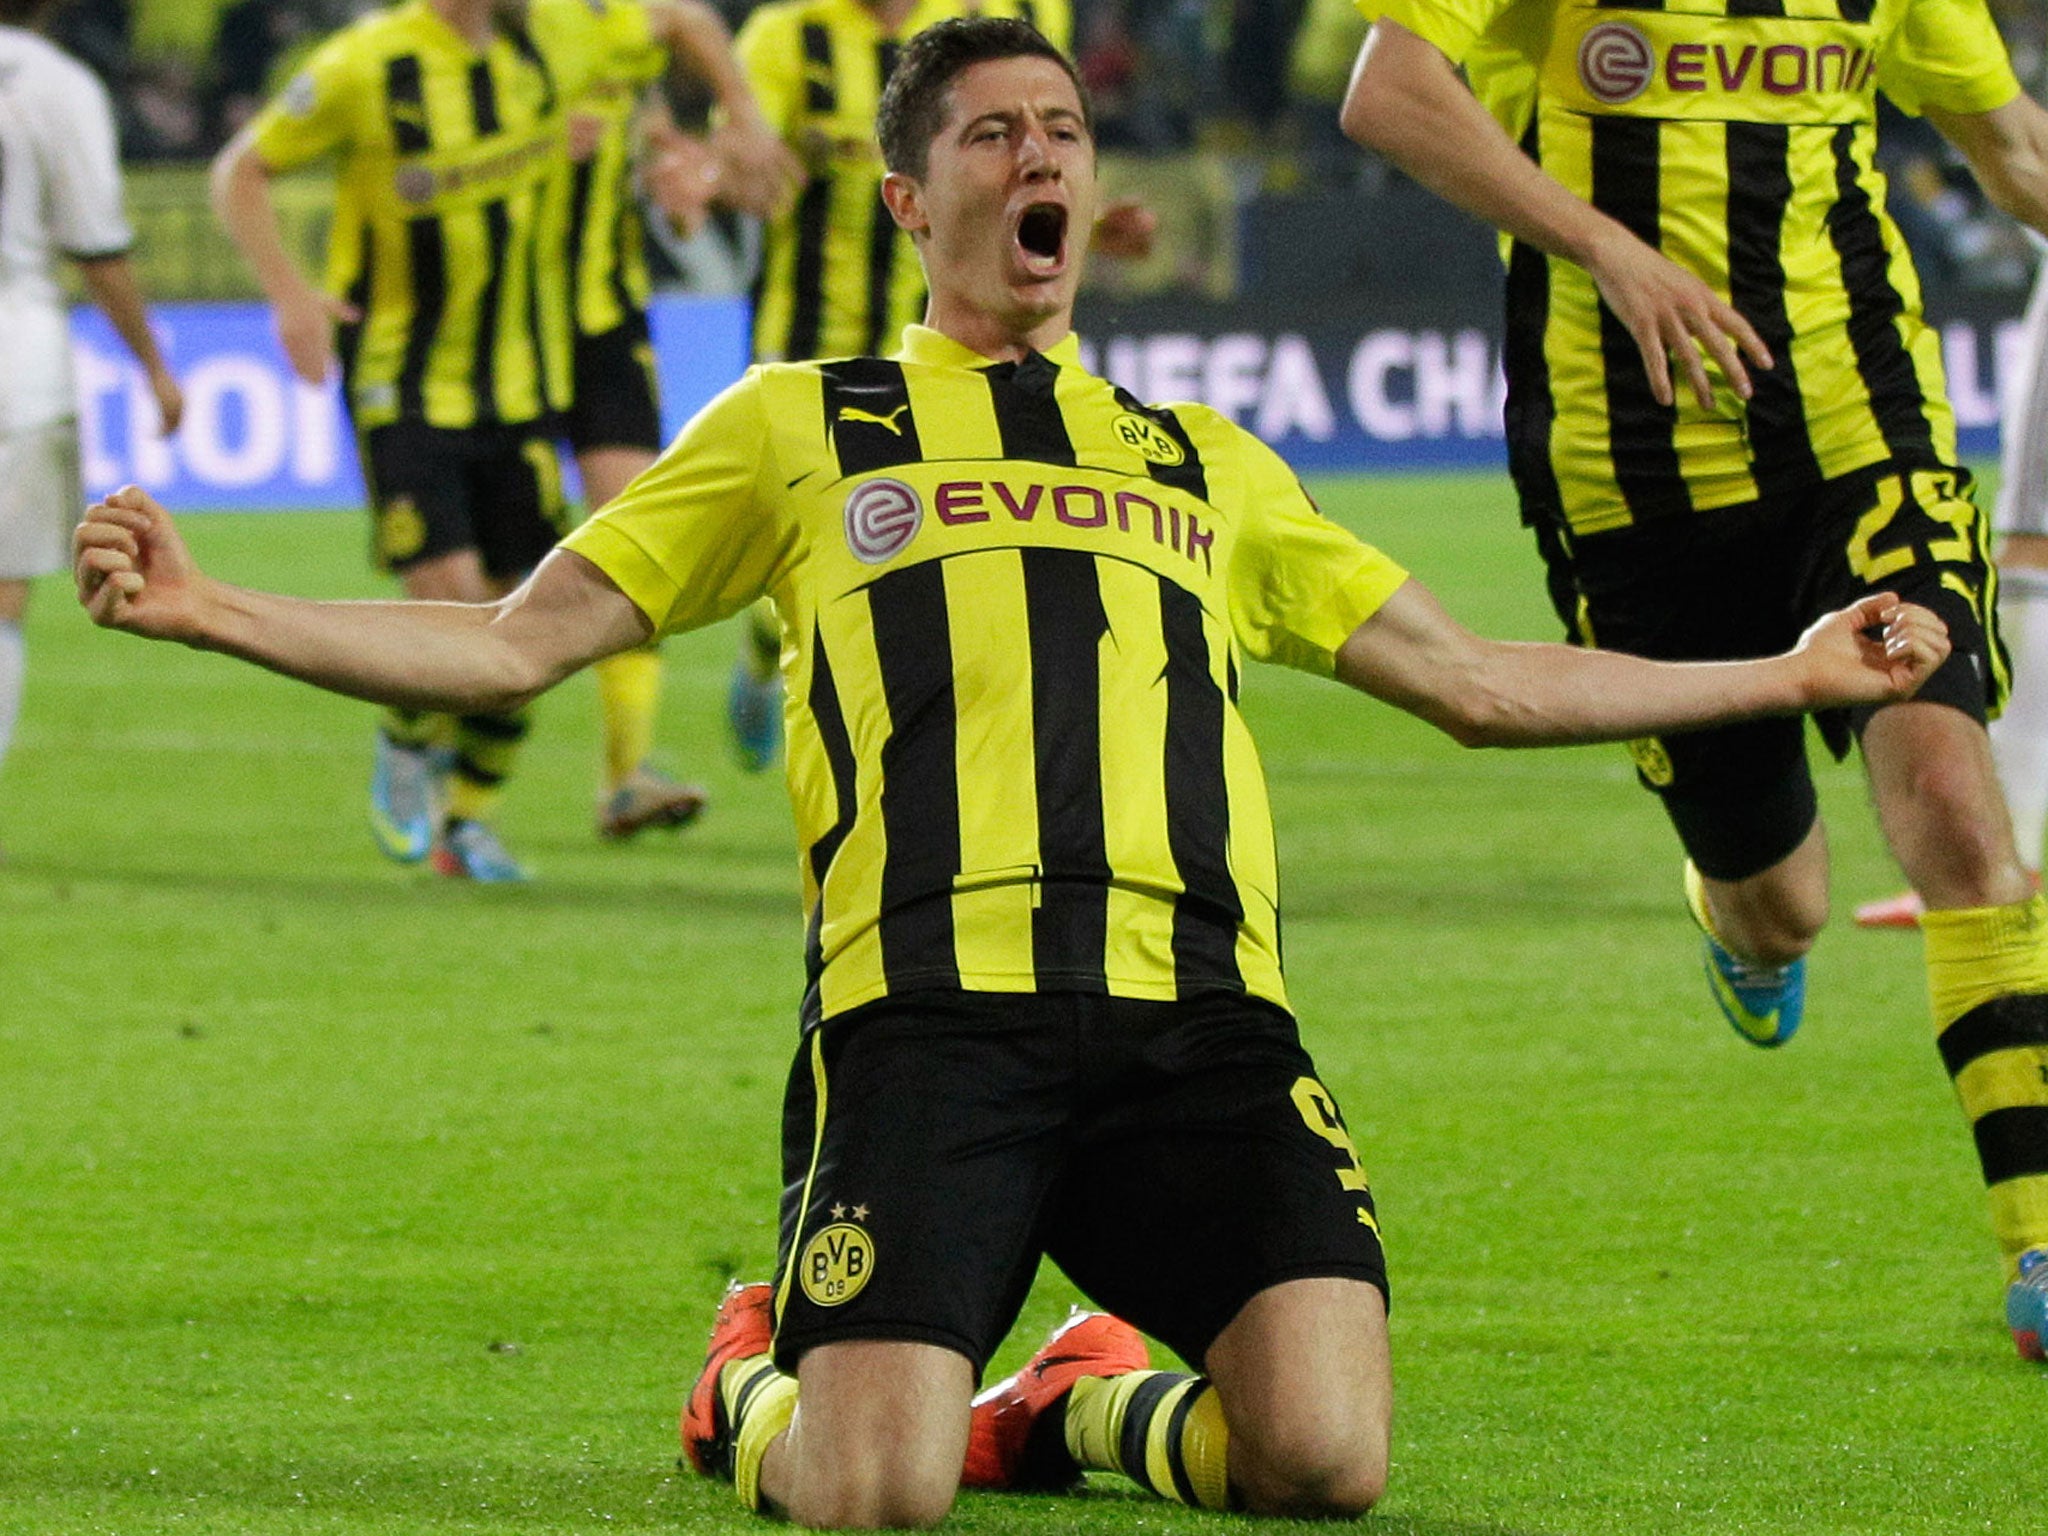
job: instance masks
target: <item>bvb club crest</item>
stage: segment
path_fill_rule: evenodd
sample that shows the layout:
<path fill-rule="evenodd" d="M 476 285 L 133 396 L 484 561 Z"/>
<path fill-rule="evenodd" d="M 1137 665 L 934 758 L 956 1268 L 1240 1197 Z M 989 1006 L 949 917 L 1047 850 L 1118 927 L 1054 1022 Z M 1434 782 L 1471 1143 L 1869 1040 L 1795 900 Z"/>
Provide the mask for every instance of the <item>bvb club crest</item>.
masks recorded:
<path fill-rule="evenodd" d="M 1156 422 L 1133 412 L 1124 412 L 1113 420 L 1112 429 L 1119 440 L 1151 463 L 1166 467 L 1177 466 L 1185 461 L 1185 453 L 1178 441 Z"/>
<path fill-rule="evenodd" d="M 820 1307 L 839 1306 L 859 1295 L 873 1272 L 876 1251 L 871 1237 L 861 1226 L 837 1221 L 817 1232 L 806 1246 L 800 1259 L 799 1279 L 806 1298 Z"/>

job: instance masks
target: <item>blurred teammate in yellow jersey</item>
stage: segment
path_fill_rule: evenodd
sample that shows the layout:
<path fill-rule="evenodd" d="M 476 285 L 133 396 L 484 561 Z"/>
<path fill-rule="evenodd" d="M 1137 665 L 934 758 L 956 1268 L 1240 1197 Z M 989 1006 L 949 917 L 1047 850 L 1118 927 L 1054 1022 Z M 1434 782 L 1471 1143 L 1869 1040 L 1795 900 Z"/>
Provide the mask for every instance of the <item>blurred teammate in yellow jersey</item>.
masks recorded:
<path fill-rule="evenodd" d="M 751 11 L 738 34 L 737 51 L 771 127 L 799 154 L 806 178 L 799 196 L 765 225 L 761 269 L 754 291 L 753 353 L 756 361 L 796 361 L 885 351 L 923 309 L 924 278 L 909 241 L 891 220 L 879 194 L 884 170 L 874 125 L 879 98 L 907 40 L 942 18 L 964 15 L 1014 17 L 1032 26 L 1061 50 L 1071 47 L 1071 0 L 771 0 Z M 757 772 L 772 762 L 780 738 L 779 637 L 771 610 L 759 605 L 749 612 L 729 688 L 727 720 L 742 765 Z M 1154 217 L 1134 203 L 1107 207 L 1095 236 L 1097 250 L 1139 256 L 1150 247 Z"/>
<path fill-rule="evenodd" d="M 574 400 L 563 421 L 590 509 L 598 510 L 653 461 L 662 444 L 655 364 L 647 312 L 650 289 L 636 180 L 642 174 L 658 206 L 685 224 L 695 221 L 712 198 L 762 218 L 780 211 L 801 172 L 799 162 L 764 120 L 721 19 L 700 0 L 607 0 L 607 22 L 621 40 L 571 118 L 571 173 L 566 239 L 574 350 Z M 659 651 L 650 645 L 607 659 L 595 668 L 604 721 L 604 780 L 596 817 L 600 835 L 621 840 L 649 827 L 678 827 L 696 818 L 705 803 L 702 789 L 670 778 L 650 762 L 661 687 Z M 648 90 L 672 65 L 686 66 L 710 86 L 723 122 L 708 145 L 678 135 L 658 94 Z"/>
<path fill-rule="evenodd" d="M 926 1526 L 944 1517 L 959 1486 L 1061 1486 L 1098 1468 L 1190 1505 L 1301 1517 L 1357 1515 L 1386 1485 L 1392 1395 L 1379 1219 L 1355 1143 L 1300 1039 L 1281 969 L 1277 862 L 1265 787 L 1238 695 L 1246 660 L 1280 662 L 1394 702 L 1473 746 L 1602 739 L 1909 695 L 1949 650 L 1929 611 L 1877 595 L 1819 621 L 1784 655 L 1742 664 L 1689 666 L 1472 635 L 1388 557 L 1319 515 L 1286 465 L 1252 434 L 1200 405 L 1148 405 L 1082 369 L 1070 314 L 1098 194 L 1089 105 L 1069 62 L 1028 27 L 986 18 L 943 22 L 911 40 L 881 110 L 890 215 L 913 235 L 932 296 L 894 356 L 757 367 L 699 414 L 648 473 L 577 531 L 516 594 L 491 605 L 318 603 L 232 587 L 196 569 L 169 515 L 134 487 L 89 510 L 74 540 L 78 593 L 97 623 L 233 654 L 343 693 L 431 708 L 504 707 L 649 636 L 717 621 L 770 594 L 789 636 L 790 793 L 804 852 L 809 988 L 785 1108 L 780 1283 L 737 1288 L 722 1306 L 683 1424 L 689 1458 L 755 1508 L 818 1527 Z M 1016 1316 L 1045 1253 L 1110 1314 L 1067 1325 L 1019 1376 L 972 1400 L 978 1373 Z M 1165 1341 L 1196 1371 L 1151 1371 L 1134 1325 Z"/>
<path fill-rule="evenodd" d="M 1913 700 L 1815 717 L 1837 758 L 1858 742 L 1886 840 L 1925 901 L 1927 985 L 1939 1051 L 1973 1135 L 2005 1268 L 2007 1320 L 2020 1353 L 2041 1360 L 2048 1337 L 2048 909 L 2020 866 L 1985 727 L 2007 696 L 2008 659 L 1994 622 L 1998 582 L 1944 387 L 1939 336 L 1922 316 L 1917 278 L 1875 164 L 1878 93 L 1927 118 L 1963 153 L 1994 203 L 2048 232 L 2048 111 L 2023 94 L 1983 0 L 1712 0 L 1680 7 L 1614 7 L 1587 0 L 1360 0 L 1373 21 L 1342 114 L 1347 132 L 1506 235 L 1509 464 L 1561 618 L 1581 643 L 1669 660 L 1765 655 L 1822 611 L 1881 585 L 1944 615 L 1955 654 Z M 1828 854 L 1800 722 L 1793 719 L 1645 740 L 1631 747 L 1644 785 L 1657 792 L 1685 851 L 1684 882 L 1715 1004 L 1743 1037 L 1779 1046 L 1800 1024 L 1807 954 L 1829 915 Z"/>
<path fill-rule="evenodd" d="M 615 7 L 590 0 L 409 0 L 365 17 L 324 42 L 290 83 L 223 151 L 214 165 L 214 206 L 271 300 L 284 349 L 301 378 L 319 384 L 338 358 L 372 504 L 375 558 L 417 599 L 476 601 L 512 589 L 567 526 L 554 434 L 575 389 L 564 235 L 569 111 L 623 59 L 654 48 L 707 48 L 680 5 Z M 512 882 L 526 877 L 497 834 L 491 816 L 528 727 L 524 711 L 440 713 L 387 709 L 380 724 L 370 806 L 372 832 L 387 855 L 458 878 Z M 304 275 L 281 241 L 269 188 L 273 175 L 321 158 L 334 162 L 339 192 L 323 288 Z"/>

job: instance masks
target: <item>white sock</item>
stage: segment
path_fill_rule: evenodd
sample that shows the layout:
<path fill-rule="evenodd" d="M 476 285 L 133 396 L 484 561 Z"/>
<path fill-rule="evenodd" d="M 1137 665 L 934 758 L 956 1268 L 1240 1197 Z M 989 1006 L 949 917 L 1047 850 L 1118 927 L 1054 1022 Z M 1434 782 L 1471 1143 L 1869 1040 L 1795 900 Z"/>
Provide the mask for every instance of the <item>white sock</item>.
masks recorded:
<path fill-rule="evenodd" d="M 23 694 L 25 673 L 25 645 L 21 627 L 13 621 L 0 620 L 0 762 L 4 762 L 11 744 Z"/>
<path fill-rule="evenodd" d="M 2042 864 L 2044 831 L 2048 831 L 2048 571 L 2012 565 L 2002 570 L 2001 628 L 2012 657 L 2013 687 L 2002 717 L 1991 724 L 1990 735 L 1995 764 L 2011 813 L 2020 860 L 2031 871 L 2038 872 Z"/>

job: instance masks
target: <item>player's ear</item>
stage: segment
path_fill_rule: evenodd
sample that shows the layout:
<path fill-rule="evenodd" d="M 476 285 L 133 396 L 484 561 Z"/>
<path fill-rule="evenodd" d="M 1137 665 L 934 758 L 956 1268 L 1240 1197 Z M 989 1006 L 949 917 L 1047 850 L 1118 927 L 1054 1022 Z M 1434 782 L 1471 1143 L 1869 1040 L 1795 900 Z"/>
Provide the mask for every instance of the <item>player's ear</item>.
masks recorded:
<path fill-rule="evenodd" d="M 881 187 L 884 203 L 897 225 L 914 236 L 929 232 L 929 220 L 925 211 L 921 183 L 904 173 L 891 171 L 885 175 Z"/>

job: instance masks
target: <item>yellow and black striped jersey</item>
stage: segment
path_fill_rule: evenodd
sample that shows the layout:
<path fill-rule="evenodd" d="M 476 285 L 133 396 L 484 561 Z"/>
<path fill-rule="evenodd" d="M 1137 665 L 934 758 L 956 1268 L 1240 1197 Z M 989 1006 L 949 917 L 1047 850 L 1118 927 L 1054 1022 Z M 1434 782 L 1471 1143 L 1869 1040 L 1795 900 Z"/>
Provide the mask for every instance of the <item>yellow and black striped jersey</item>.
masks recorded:
<path fill-rule="evenodd" d="M 448 428 L 531 421 L 569 403 L 569 317 L 563 257 L 567 106 L 583 94 L 606 58 L 603 7 L 588 0 L 535 0 L 523 28 L 501 21 L 487 46 L 477 49 L 421 0 L 366 16 L 322 44 L 255 123 L 254 149 L 266 167 L 283 171 L 327 156 L 337 160 L 338 197 L 328 256 L 329 289 L 361 310 L 361 322 L 344 327 L 339 344 L 351 411 L 359 430 L 406 418 Z"/>
<path fill-rule="evenodd" d="M 974 13 L 1022 17 L 1065 50 L 1071 30 L 1070 0 L 994 0 L 979 6 L 956 0 L 918 0 L 899 26 L 889 29 L 862 0 L 771 0 L 746 18 L 735 46 L 767 120 L 803 159 L 810 180 L 791 208 L 765 229 L 762 268 L 755 290 L 754 355 L 760 362 L 875 353 L 923 314 L 923 275 L 910 240 L 897 229 L 880 199 L 883 165 L 874 127 L 881 90 L 905 41 L 947 16 Z"/>
<path fill-rule="evenodd" d="M 611 35 L 604 66 L 574 111 L 596 118 L 604 125 L 591 155 L 572 166 L 568 232 L 569 278 L 574 326 L 579 335 L 602 335 L 646 308 L 651 289 L 640 212 L 633 196 L 634 124 L 645 89 L 664 74 L 670 60 L 666 49 L 652 37 L 642 0 L 606 0 L 604 22 Z"/>
<path fill-rule="evenodd" d="M 1284 1006 L 1274 843 L 1262 772 L 1238 704 L 1241 655 L 1329 674 L 1336 649 L 1406 578 L 1393 562 L 1318 515 L 1288 468 L 1251 434 L 1203 406 L 1149 407 L 1080 368 L 1073 339 L 1020 363 L 992 363 L 934 331 L 911 326 L 896 357 L 757 367 L 705 409 L 651 469 L 564 543 L 605 571 L 663 633 L 716 621 L 769 594 L 783 625 L 789 784 L 800 840 L 808 917 L 809 1022 L 887 994 L 934 988 L 998 991 L 1076 990 L 1161 1000 L 1210 989 L 1240 990 Z"/>
<path fill-rule="evenodd" d="M 1908 111 L 1986 112 L 2013 100 L 2020 88 L 1982 0 L 1468 0 L 1361 0 L 1362 9 L 1405 25 L 1463 64 L 1479 97 L 1545 171 L 1713 286 L 1759 330 L 1776 360 L 1746 404 L 1714 373 L 1715 405 L 1703 410 L 1683 386 L 1673 408 L 1653 400 L 1635 344 L 1579 266 L 1508 241 L 1507 428 L 1512 467 L 1527 510 L 1586 532 L 1778 495 L 1888 459 L 1906 467 L 1954 462 L 1957 449 L 1936 334 L 1923 320 L 1917 274 L 1885 204 L 1885 179 L 1875 165 L 1877 90 Z"/>

